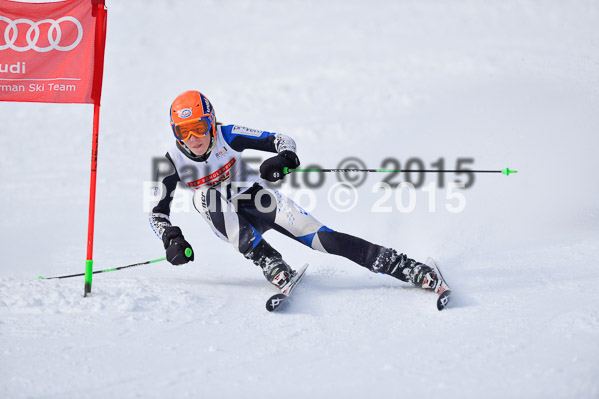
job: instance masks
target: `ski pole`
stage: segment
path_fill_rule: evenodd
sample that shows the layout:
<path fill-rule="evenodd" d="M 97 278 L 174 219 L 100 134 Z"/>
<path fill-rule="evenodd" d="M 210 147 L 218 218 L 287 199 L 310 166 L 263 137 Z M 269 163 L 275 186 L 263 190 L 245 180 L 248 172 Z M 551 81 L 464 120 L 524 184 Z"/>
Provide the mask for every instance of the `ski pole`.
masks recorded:
<path fill-rule="evenodd" d="M 291 169 L 287 167 L 283 167 L 283 174 L 288 174 L 292 172 L 379 172 L 396 173 L 405 172 L 428 173 L 455 173 L 459 172 L 462 173 L 466 172 L 473 173 L 500 173 L 509 176 L 510 174 L 517 173 L 517 171 L 507 168 L 500 170 L 470 170 L 466 169 L 450 170 L 422 169 L 359 169 L 355 168 L 339 169 Z"/>
<path fill-rule="evenodd" d="M 166 257 L 161 258 L 144 262 L 113 268 L 102 270 L 95 271 L 91 274 L 103 273 L 113 271 L 121 270 L 127 268 L 139 266 L 153 263 L 160 262 L 166 260 Z M 38 276 L 38 279 L 60 279 L 80 276 L 84 276 L 86 273 L 77 273 L 79 274 L 65 275 L 61 276 L 49 277 Z M 187 248 L 184 254 L 188 257 L 192 256 L 191 255 L 191 248 Z"/>

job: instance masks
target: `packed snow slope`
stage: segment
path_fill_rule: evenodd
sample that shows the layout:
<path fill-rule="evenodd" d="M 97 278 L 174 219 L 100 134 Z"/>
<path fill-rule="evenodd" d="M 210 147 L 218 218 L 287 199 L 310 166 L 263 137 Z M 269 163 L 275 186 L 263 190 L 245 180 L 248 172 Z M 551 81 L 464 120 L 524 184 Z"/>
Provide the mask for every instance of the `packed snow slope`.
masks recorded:
<path fill-rule="evenodd" d="M 302 194 L 300 202 L 329 227 L 398 249 L 417 259 L 435 258 L 455 291 L 453 307 L 438 313 L 434 296 L 389 277 L 374 274 L 342 258 L 316 252 L 273 232 L 264 236 L 293 266 L 311 265 L 291 304 L 281 313 L 267 314 L 263 304 L 274 291 L 257 268 L 213 235 L 184 195 L 172 216 L 194 248 L 196 261 L 178 268 L 164 262 L 94 276 L 93 297 L 83 298 L 83 279 L 40 280 L 36 277 L 83 272 L 86 248 L 92 106 L 0 103 L 0 195 L 2 259 L 0 263 L 0 398 L 138 397 L 293 398 L 314 397 L 599 398 L 599 232 L 597 137 L 599 123 L 599 5 L 595 0 L 424 1 L 110 1 L 101 123 L 94 258 L 96 270 L 164 257 L 163 245 L 150 228 L 144 208 L 145 185 L 153 176 L 152 159 L 163 155 L 174 142 L 167 117 L 170 103 L 182 90 L 199 89 L 211 99 L 219 121 L 288 134 L 296 140 L 301 164 L 335 168 L 346 157 L 357 157 L 368 167 L 418 166 L 454 169 L 459 158 L 473 159 L 464 166 L 476 169 L 517 169 L 516 175 L 479 174 L 468 189 L 449 191 L 449 182 L 467 180 L 467 175 L 447 175 L 429 174 L 413 196 L 413 210 L 406 212 L 410 191 L 403 189 L 401 208 L 374 185 L 389 176 L 371 174 L 358 189 L 358 204 L 349 212 L 336 211 L 326 199 L 338 177 L 328 173 L 316 189 L 317 175 L 297 176 L 294 188 L 289 175 L 282 190 L 292 196 Z M 417 181 L 417 174 L 391 176 L 391 182 Z M 467 200 L 461 213 L 448 211 L 460 203 L 455 191 Z M 248 158 L 265 159 L 259 152 L 246 154 Z"/>

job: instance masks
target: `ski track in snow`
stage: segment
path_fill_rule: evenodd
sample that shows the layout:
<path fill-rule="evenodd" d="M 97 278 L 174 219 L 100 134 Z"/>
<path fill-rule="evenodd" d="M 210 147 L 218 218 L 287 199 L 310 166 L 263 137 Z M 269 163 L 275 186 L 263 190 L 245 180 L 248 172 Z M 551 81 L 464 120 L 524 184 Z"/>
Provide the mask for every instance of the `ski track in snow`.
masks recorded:
<path fill-rule="evenodd" d="M 81 280 L 28 281 L 11 278 L 0 279 L 0 312 L 4 365 L 2 377 L 5 397 L 21 396 L 10 387 L 25 386 L 29 397 L 68 397 L 87 389 L 93 398 L 120 391 L 125 396 L 151 396 L 164 391 L 178 397 L 244 395 L 274 397 L 272 382 L 289 375 L 302 382 L 290 396 L 331 395 L 344 391 L 349 396 L 370 390 L 383 394 L 401 389 L 402 395 L 426 397 L 442 390 L 451 396 L 518 397 L 526 386 L 526 396 L 582 397 L 598 393 L 593 368 L 589 369 L 599 348 L 599 306 L 587 300 L 599 276 L 559 272 L 560 262 L 538 264 L 526 273 L 497 273 L 492 266 L 466 264 L 462 273 L 476 273 L 478 277 L 456 281 L 454 305 L 442 313 L 435 309 L 435 296 L 387 277 L 336 266 L 312 266 L 284 311 L 271 314 L 264 311 L 264 303 L 273 290 L 251 266 L 241 277 L 222 279 L 213 270 L 205 274 L 187 265 L 176 273 L 155 267 L 149 277 L 117 276 L 98 276 L 92 298 L 83 298 Z M 452 267 L 446 266 L 446 275 L 458 278 Z M 23 360 L 36 358 L 35 367 Z M 555 278 L 543 278 L 549 271 Z"/>
<path fill-rule="evenodd" d="M 210 97 L 220 121 L 290 134 L 296 141 L 303 166 L 335 167 L 345 156 L 359 156 L 370 167 L 380 167 L 384 158 L 421 158 L 427 167 L 441 157 L 450 169 L 459 157 L 475 158 L 475 168 L 513 168 L 521 172 L 512 176 L 476 176 L 462 214 L 446 212 L 446 189 L 436 190 L 436 212 L 428 212 L 430 194 L 417 190 L 415 212 L 401 214 L 388 199 L 393 213 L 370 212 L 381 194 L 370 190 L 381 176 L 370 176 L 359 190 L 360 202 L 351 213 L 336 213 L 326 203 L 327 191 L 336 180 L 331 174 L 315 193 L 318 205 L 312 214 L 331 228 L 396 248 L 419 260 L 434 257 L 455 293 L 451 307 L 438 313 L 433 295 L 386 276 L 372 274 L 344 259 L 315 252 L 269 231 L 264 237 L 295 267 L 309 261 L 308 272 L 284 310 L 270 314 L 264 303 L 274 292 L 257 268 L 216 238 L 183 197 L 172 217 L 195 249 L 196 262 L 177 268 L 163 262 L 94 276 L 93 297 L 83 298 L 83 279 L 39 280 L 35 277 L 83 272 L 85 256 L 92 110 L 90 106 L 0 103 L 0 188 L 2 260 L 0 264 L 0 398 L 140 397 L 213 398 L 397 397 L 414 398 L 599 398 L 599 236 L 597 136 L 599 125 L 599 6 L 591 0 L 533 2 L 528 0 L 447 2 L 267 1 L 190 2 L 129 0 L 108 2 L 108 35 L 101 121 L 94 258 L 97 270 L 164 256 L 161 242 L 152 234 L 142 207 L 143 181 L 151 179 L 151 158 L 163 155 L 172 144 L 167 112 L 173 98 L 182 91 L 197 88 Z"/>

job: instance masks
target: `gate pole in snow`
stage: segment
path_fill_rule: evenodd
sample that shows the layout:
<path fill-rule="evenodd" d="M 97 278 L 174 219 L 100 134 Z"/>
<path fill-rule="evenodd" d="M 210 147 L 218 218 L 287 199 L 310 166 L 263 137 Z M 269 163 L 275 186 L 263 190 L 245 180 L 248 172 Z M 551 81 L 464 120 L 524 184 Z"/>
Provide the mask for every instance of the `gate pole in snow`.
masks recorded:
<path fill-rule="evenodd" d="M 89 215 L 88 224 L 88 231 L 87 250 L 85 274 L 84 295 L 85 297 L 91 294 L 91 290 L 93 270 L 93 249 L 94 227 L 96 188 L 97 164 L 99 129 L 99 120 L 100 104 L 94 104 L 94 115 L 93 130 L 92 149 L 91 166 L 90 189 Z"/>
<path fill-rule="evenodd" d="M 93 244 L 96 189 L 96 180 L 98 149 L 99 127 L 100 103 L 103 73 L 104 57 L 106 34 L 106 17 L 105 0 L 92 0 L 94 8 L 93 11 L 96 18 L 94 52 L 94 71 L 92 95 L 94 102 L 93 133 L 91 160 L 90 193 L 88 229 L 87 251 L 85 272 L 84 297 L 91 295 L 93 268 Z"/>

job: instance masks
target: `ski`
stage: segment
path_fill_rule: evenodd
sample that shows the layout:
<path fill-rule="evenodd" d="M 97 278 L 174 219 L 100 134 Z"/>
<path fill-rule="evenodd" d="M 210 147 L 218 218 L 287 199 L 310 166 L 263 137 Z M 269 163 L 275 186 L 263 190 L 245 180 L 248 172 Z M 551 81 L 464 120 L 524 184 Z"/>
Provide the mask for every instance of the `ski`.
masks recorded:
<path fill-rule="evenodd" d="M 300 268 L 281 292 L 270 297 L 266 303 L 266 309 L 271 312 L 277 309 L 286 302 L 286 301 L 294 289 L 303 277 L 308 266 L 307 262 Z"/>
<path fill-rule="evenodd" d="M 452 291 L 444 278 L 441 273 L 440 270 L 433 259 L 429 257 L 427 260 L 427 264 L 435 270 L 439 279 L 436 286 L 432 290 L 439 295 L 437 299 L 437 309 L 440 311 L 444 309 L 448 304 L 451 298 Z"/>

